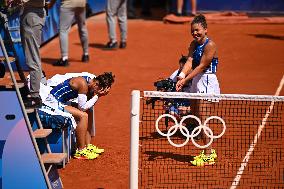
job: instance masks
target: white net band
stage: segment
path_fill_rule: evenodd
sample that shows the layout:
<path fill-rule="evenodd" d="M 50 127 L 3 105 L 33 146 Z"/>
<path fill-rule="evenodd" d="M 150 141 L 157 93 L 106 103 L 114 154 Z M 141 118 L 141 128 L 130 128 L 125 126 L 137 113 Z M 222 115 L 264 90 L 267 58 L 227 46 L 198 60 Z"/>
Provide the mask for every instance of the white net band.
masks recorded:
<path fill-rule="evenodd" d="M 216 100 L 242 100 L 261 101 L 284 101 L 284 96 L 280 96 L 260 95 L 256 95 L 236 94 L 211 94 L 195 93 L 175 92 L 168 92 L 150 91 L 144 91 L 144 97 L 150 97 L 169 98 L 179 98 L 196 99 L 200 99 L 209 100 L 207 99 Z"/>

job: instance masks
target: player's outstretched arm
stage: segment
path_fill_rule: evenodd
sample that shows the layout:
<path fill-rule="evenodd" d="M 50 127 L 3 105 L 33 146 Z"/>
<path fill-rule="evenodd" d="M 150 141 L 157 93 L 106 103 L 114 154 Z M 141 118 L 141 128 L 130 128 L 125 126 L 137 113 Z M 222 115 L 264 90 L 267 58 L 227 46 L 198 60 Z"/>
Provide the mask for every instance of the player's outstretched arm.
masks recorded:
<path fill-rule="evenodd" d="M 192 65 L 193 57 L 192 59 L 194 49 L 195 47 L 195 43 L 196 42 L 192 41 L 189 48 L 188 58 L 186 63 L 185 64 L 181 72 L 177 78 L 178 82 L 177 81 L 176 89 L 177 91 L 181 91 L 183 87 L 188 81 L 185 80 L 186 76 L 192 71 Z"/>

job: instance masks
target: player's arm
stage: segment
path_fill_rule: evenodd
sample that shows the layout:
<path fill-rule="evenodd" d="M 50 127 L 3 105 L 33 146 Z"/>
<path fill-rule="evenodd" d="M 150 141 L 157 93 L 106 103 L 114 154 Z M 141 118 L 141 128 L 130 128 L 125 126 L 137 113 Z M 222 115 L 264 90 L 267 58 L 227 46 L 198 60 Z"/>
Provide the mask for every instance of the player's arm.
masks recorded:
<path fill-rule="evenodd" d="M 108 94 L 111 88 L 112 87 L 108 87 L 104 88 L 99 88 L 99 89 L 94 91 L 93 96 L 88 100 L 86 99 L 88 99 L 86 94 L 80 94 L 79 92 L 78 97 L 78 105 L 79 109 L 82 109 L 80 110 L 85 111 L 89 109 L 94 106 L 97 101 L 99 98 L 100 97 L 104 96 Z M 85 92 L 84 90 L 83 92 Z"/>
<path fill-rule="evenodd" d="M 193 53 L 195 46 L 195 41 L 192 41 L 189 48 L 188 52 L 188 57 L 187 61 L 184 66 L 181 72 L 177 78 L 178 81 L 176 85 L 176 89 L 177 91 L 181 91 L 182 88 L 186 83 L 185 77 L 189 74 L 192 69 Z"/>
<path fill-rule="evenodd" d="M 79 109 L 81 109 L 83 111 L 90 110 L 95 104 L 99 98 L 100 97 L 104 96 L 108 94 L 110 90 L 110 87 L 106 87 L 108 88 L 99 89 L 99 90 L 94 92 L 92 97 L 88 100 L 87 100 L 88 98 L 86 94 L 78 94 L 78 105 Z"/>
<path fill-rule="evenodd" d="M 192 41 L 188 50 L 188 57 L 187 61 L 184 66 L 181 72 L 180 77 L 183 75 L 182 73 L 184 73 L 185 76 L 189 74 L 192 69 L 193 53 L 193 52 L 195 48 L 196 42 L 194 41 Z M 182 78 L 184 78 L 183 76 Z"/>
<path fill-rule="evenodd" d="M 200 64 L 187 75 L 185 79 L 185 82 L 189 82 L 194 77 L 200 73 L 202 73 L 210 64 L 216 52 L 216 44 L 214 42 L 210 41 L 206 46 L 204 50 L 203 54 L 200 61 Z"/>
<path fill-rule="evenodd" d="M 78 108 L 83 111 L 85 111 L 91 108 L 97 102 L 98 98 L 98 96 L 96 95 L 92 97 L 92 98 L 88 100 L 87 94 L 88 92 L 88 85 L 86 81 L 83 77 L 75 77 L 70 80 L 70 84 L 72 88 L 73 89 L 77 91 L 78 91 Z"/>

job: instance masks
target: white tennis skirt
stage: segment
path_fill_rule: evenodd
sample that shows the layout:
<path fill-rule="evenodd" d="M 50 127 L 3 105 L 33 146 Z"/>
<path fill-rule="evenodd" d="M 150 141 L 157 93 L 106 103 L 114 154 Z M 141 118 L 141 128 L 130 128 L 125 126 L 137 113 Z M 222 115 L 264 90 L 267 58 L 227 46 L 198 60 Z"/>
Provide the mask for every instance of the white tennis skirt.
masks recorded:
<path fill-rule="evenodd" d="M 193 78 L 192 83 L 190 90 L 190 93 L 197 93 L 214 94 L 220 94 L 220 89 L 218 80 L 216 75 L 214 74 L 209 74 L 201 73 L 199 74 Z"/>

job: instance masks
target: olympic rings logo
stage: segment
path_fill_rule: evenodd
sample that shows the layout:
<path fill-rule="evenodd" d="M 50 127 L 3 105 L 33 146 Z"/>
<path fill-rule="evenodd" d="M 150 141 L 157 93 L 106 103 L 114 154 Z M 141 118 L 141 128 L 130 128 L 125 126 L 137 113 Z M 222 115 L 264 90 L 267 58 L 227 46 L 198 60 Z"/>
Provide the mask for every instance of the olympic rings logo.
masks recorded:
<path fill-rule="evenodd" d="M 206 148 L 210 146 L 212 144 L 213 140 L 219 138 L 224 135 L 226 129 L 226 125 L 224 120 L 221 118 L 217 116 L 211 116 L 207 118 L 204 122 L 204 124 L 202 124 L 200 119 L 197 117 L 193 115 L 188 115 L 183 117 L 179 124 L 178 122 L 174 116 L 169 114 L 164 114 L 160 116 L 159 116 L 157 120 L 156 121 L 155 126 L 158 133 L 163 136 L 166 136 L 170 144 L 176 147 L 182 147 L 188 143 L 188 142 L 190 138 L 192 142 L 196 147 L 201 148 Z M 207 126 L 208 122 L 213 119 L 217 119 L 221 122 L 223 126 L 223 130 L 220 134 L 216 136 L 214 135 L 212 130 Z M 172 119 L 173 120 L 175 124 L 168 129 L 167 133 L 163 133 L 159 128 L 159 122 L 163 117 L 168 117 Z M 197 136 L 202 132 L 200 131 L 204 130 L 204 132 L 209 139 L 210 137 L 210 141 L 207 144 L 203 145 L 199 145 L 193 138 Z M 182 134 L 182 135 L 186 137 L 186 140 L 181 144 L 177 144 L 172 141 L 170 137 L 176 133 L 178 129 L 179 129 Z M 199 126 L 195 127 L 190 134 L 189 131 L 183 124 L 184 121 L 190 118 L 194 119 L 198 122 Z"/>

